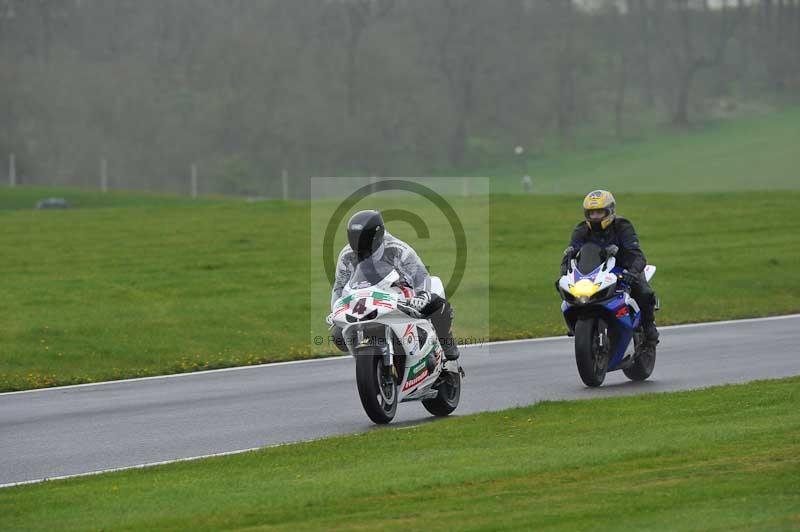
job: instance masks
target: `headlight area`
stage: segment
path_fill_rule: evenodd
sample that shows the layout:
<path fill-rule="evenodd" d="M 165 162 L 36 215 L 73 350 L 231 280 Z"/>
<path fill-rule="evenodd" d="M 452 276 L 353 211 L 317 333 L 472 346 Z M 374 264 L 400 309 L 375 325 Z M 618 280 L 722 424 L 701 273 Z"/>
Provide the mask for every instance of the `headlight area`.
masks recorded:
<path fill-rule="evenodd" d="M 372 320 L 376 318 L 378 314 L 378 309 L 374 309 L 374 310 L 359 319 L 351 314 L 346 314 L 345 318 L 348 323 L 352 323 L 368 321 Z"/>
<path fill-rule="evenodd" d="M 573 304 L 575 303 L 575 297 L 568 291 L 559 286 L 559 292 L 564 300 L 568 303 Z"/>
<path fill-rule="evenodd" d="M 591 299 L 597 301 L 606 299 L 612 296 L 616 291 L 616 283 L 614 283 L 599 291 L 591 297 Z"/>
<path fill-rule="evenodd" d="M 583 305 L 604 300 L 614 295 L 616 288 L 616 283 L 609 286 L 590 295 L 582 294 L 576 296 L 559 286 L 559 291 L 565 301 L 570 304 Z"/>

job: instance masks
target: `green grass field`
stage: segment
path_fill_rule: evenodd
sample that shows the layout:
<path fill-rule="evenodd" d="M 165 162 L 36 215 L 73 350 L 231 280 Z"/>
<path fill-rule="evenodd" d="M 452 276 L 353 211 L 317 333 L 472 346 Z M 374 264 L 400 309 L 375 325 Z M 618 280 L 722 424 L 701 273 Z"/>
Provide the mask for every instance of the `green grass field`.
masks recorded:
<path fill-rule="evenodd" d="M 689 193 L 743 190 L 800 189 L 800 107 L 791 107 L 778 112 L 708 123 L 688 132 L 669 128 L 650 133 L 646 139 L 575 151 L 550 150 L 540 157 L 514 161 L 511 147 L 504 166 L 476 169 L 471 175 L 493 176 L 492 191 L 496 193 L 520 192 L 520 177 L 526 173 L 533 177 L 535 193 L 578 194 L 596 188 L 605 188 L 628 192 L 672 192 Z"/>
<path fill-rule="evenodd" d="M 506 411 L 469 416 L 403 429 L 377 429 L 361 434 L 275 448 L 234 456 L 0 490 L 2 528 L 12 530 L 266 529 L 453 530 L 518 529 L 589 530 L 792 530 L 800 526 L 800 383 L 800 377 L 680 393 L 581 401 L 546 403 Z"/>
<path fill-rule="evenodd" d="M 4 313 L 0 344 L 0 390 L 8 390 L 300 358 L 331 353 L 331 348 L 313 346 L 312 336 L 324 333 L 328 299 L 324 276 L 317 275 L 310 291 L 309 210 L 307 204 L 274 202 L 257 204 L 225 203 L 202 206 L 149 206 L 42 211 L 0 211 Z M 622 213 L 635 222 L 648 257 L 659 269 L 653 284 L 662 297 L 661 324 L 800 312 L 800 297 L 787 287 L 785 274 L 800 264 L 800 237 L 786 225 L 796 214 L 800 191 L 703 195 L 618 195 Z M 490 252 L 479 268 L 468 271 L 462 288 L 454 297 L 457 336 L 485 335 L 498 339 L 561 334 L 565 332 L 553 283 L 567 238 L 580 215 L 580 197 L 496 197 L 491 198 L 489 241 L 470 244 L 475 255 Z M 399 223 L 390 230 L 414 243 L 435 274 L 452 271 L 453 250 L 433 239 L 417 240 L 410 228 Z"/>
<path fill-rule="evenodd" d="M 64 187 L 19 186 L 15 188 L 4 188 L 0 194 L 0 211 L 5 210 L 33 209 L 39 200 L 52 197 L 65 199 L 74 208 L 122 207 L 172 205 L 170 206 L 218 203 L 221 199 L 200 198 L 194 199 L 188 197 L 160 194 L 114 191 L 105 194 L 98 191 Z"/>
<path fill-rule="evenodd" d="M 313 337 L 327 333 L 323 320 L 328 310 L 328 285 L 311 247 L 326 220 L 319 213 L 336 205 L 333 201 L 248 203 L 224 198 L 195 199 L 149 194 L 17 187 L 0 189 L 0 237 L 3 313 L 0 335 L 0 391 L 177 372 L 333 354 L 330 345 L 314 346 Z M 800 111 L 796 110 L 722 123 L 683 137 L 673 133 L 603 151 L 565 154 L 545 173 L 556 181 L 575 184 L 582 194 L 450 198 L 467 229 L 470 262 L 460 291 L 452 297 L 456 312 L 455 333 L 460 337 L 503 339 L 559 334 L 565 331 L 553 286 L 563 248 L 581 215 L 580 197 L 597 182 L 615 185 L 620 214 L 634 221 L 649 260 L 660 268 L 653 284 L 663 301 L 659 322 L 665 324 L 800 312 L 800 297 L 787 284 L 786 275 L 800 265 L 800 237 L 793 228 L 800 200 L 797 146 Z M 407 203 L 395 195 L 360 204 L 361 208 L 411 207 L 430 223 L 431 238 L 421 239 L 403 222 L 390 223 L 389 230 L 414 245 L 433 273 L 448 279 L 456 252 L 449 227 L 426 202 Z M 691 182 L 714 176 L 707 184 L 714 189 L 785 188 L 777 190 L 677 194 L 625 192 L 638 189 L 642 175 L 656 189 L 695 191 Z M 33 211 L 36 200 L 50 196 L 66 197 L 76 208 L 63 211 Z M 346 241 L 341 230 L 335 251 Z M 757 176 L 759 181 L 738 179 L 744 175 Z"/>

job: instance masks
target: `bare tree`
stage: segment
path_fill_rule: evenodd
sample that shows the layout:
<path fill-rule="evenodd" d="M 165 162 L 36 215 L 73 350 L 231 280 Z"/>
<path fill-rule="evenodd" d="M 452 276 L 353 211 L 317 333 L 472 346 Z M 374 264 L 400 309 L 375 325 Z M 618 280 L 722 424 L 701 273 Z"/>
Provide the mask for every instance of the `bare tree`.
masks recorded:
<path fill-rule="evenodd" d="M 718 22 L 720 29 L 709 37 L 706 32 L 696 30 L 694 22 L 700 20 L 709 24 L 714 21 L 709 16 L 708 5 L 704 2 L 698 6 L 702 9 L 703 19 L 699 13 L 697 5 L 688 0 L 673 0 L 669 6 L 677 20 L 677 38 L 681 39 L 677 43 L 670 37 L 671 32 L 662 25 L 661 32 L 662 42 L 665 43 L 675 69 L 675 81 L 676 91 L 672 112 L 672 121 L 675 125 L 684 126 L 689 125 L 689 110 L 692 87 L 697 75 L 702 71 L 718 66 L 722 63 L 726 46 L 735 26 L 735 19 L 728 14 L 727 0 L 723 0 Z"/>
<path fill-rule="evenodd" d="M 359 46 L 364 34 L 372 22 L 389 14 L 394 4 L 394 0 L 343 0 L 343 5 L 346 13 L 347 25 L 347 34 L 345 44 L 346 59 L 345 80 L 347 95 L 347 104 L 348 114 L 352 117 L 356 116 L 358 108 L 358 92 L 357 88 L 358 78 L 358 56 Z"/>

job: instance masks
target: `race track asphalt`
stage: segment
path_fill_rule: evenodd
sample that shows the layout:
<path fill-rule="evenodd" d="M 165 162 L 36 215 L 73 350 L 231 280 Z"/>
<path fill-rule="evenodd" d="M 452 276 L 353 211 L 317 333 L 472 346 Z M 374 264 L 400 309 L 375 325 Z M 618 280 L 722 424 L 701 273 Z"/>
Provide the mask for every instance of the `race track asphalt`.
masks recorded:
<path fill-rule="evenodd" d="M 209 455 L 376 429 L 363 412 L 356 392 L 354 363 L 350 356 L 294 363 L 266 365 L 161 377 L 0 394 L 0 486 L 10 484 Z M 578 399 L 681 390 L 800 374 L 800 315 L 663 328 L 655 370 L 650 381 L 630 383 L 621 372 L 610 373 L 601 389 L 584 388 L 576 372 L 571 338 L 566 337 L 505 342 L 462 348 L 462 363 L 467 374 L 457 415 L 507 408 L 552 399 Z M 431 418 L 419 403 L 401 403 L 393 426 L 426 421 Z"/>

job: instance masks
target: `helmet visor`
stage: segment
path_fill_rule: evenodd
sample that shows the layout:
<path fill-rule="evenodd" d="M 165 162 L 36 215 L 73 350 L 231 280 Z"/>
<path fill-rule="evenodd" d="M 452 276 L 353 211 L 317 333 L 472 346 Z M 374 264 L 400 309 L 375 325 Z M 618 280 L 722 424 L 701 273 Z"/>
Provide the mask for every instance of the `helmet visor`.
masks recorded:
<path fill-rule="evenodd" d="M 382 249 L 384 233 L 383 228 L 367 227 L 351 227 L 348 232 L 348 238 L 350 246 L 356 253 L 359 260 L 363 260 L 377 252 L 379 259 Z"/>
<path fill-rule="evenodd" d="M 592 222 L 599 222 L 606 218 L 609 214 L 609 211 L 606 209 L 590 209 L 586 211 L 586 219 Z"/>

